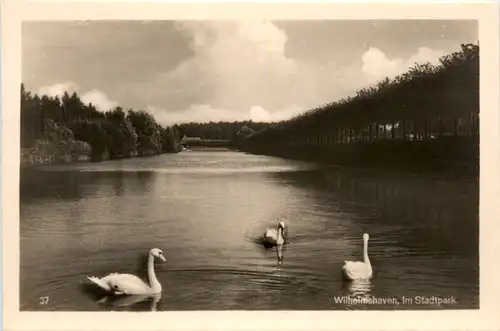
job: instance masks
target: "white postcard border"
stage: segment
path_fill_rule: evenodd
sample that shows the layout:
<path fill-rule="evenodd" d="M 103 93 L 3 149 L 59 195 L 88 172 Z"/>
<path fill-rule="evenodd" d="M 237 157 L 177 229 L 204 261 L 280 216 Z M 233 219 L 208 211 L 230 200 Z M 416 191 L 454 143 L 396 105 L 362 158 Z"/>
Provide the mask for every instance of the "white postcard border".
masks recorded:
<path fill-rule="evenodd" d="M 79 3 L 59 2 L 47 3 L 6 0 L 1 8 L 2 22 L 2 213 L 3 308 L 4 330 L 164 330 L 260 330 L 264 329 L 281 330 L 397 330 L 416 329 L 443 330 L 454 329 L 491 330 L 500 328 L 499 282 L 500 260 L 498 205 L 500 194 L 500 141 L 498 4 L 494 3 L 391 3 L 273 4 L 241 4 L 236 3 L 214 4 L 177 4 L 117 2 L 103 3 L 92 1 Z M 20 145 L 19 119 L 21 72 L 21 20 L 160 19 L 330 19 L 474 19 L 479 21 L 479 34 L 481 61 L 480 87 L 481 152 L 480 189 L 480 309 L 475 311 L 367 311 L 278 311 L 252 312 L 248 311 L 125 313 L 99 312 L 19 312 L 19 151 Z"/>

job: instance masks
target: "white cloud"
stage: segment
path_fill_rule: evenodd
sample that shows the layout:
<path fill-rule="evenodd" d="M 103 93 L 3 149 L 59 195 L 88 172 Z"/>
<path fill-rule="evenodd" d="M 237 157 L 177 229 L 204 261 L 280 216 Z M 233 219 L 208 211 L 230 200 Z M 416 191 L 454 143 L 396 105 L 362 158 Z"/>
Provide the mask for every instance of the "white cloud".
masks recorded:
<path fill-rule="evenodd" d="M 446 53 L 438 50 L 433 50 L 427 47 L 422 47 L 418 49 L 417 53 L 406 59 L 399 58 L 389 59 L 384 52 L 377 48 L 372 47 L 362 55 L 362 71 L 366 79 L 362 82 L 369 84 L 387 77 L 392 78 L 407 71 L 412 66 L 416 63 L 424 63 L 429 62 L 434 65 L 439 63 L 438 59 Z"/>
<path fill-rule="evenodd" d="M 188 34 L 192 40 L 191 45 L 194 55 L 180 64 L 175 70 L 159 75 L 158 82 L 161 86 L 167 86 L 167 90 L 177 90 L 186 91 L 194 98 L 196 103 L 210 104 L 213 108 L 232 109 L 236 111 L 245 112 L 255 104 L 264 104 L 273 108 L 280 108 L 288 102 L 288 93 L 283 92 L 291 89 L 297 77 L 294 60 L 284 56 L 284 49 L 287 38 L 285 33 L 269 22 L 261 21 L 250 21 L 246 22 L 177 22 L 177 28 Z"/>
<path fill-rule="evenodd" d="M 402 65 L 401 60 L 399 59 L 389 60 L 386 56 L 382 51 L 377 48 L 372 48 L 368 49 L 362 56 L 362 60 L 363 64 L 362 69 L 363 73 L 371 80 L 377 80 L 386 77 L 392 77 L 396 75 L 399 71 Z"/>
<path fill-rule="evenodd" d="M 80 98 L 84 104 L 91 104 L 101 111 L 107 111 L 114 108 L 119 105 L 116 101 L 112 101 L 108 98 L 106 94 L 99 90 L 95 89 L 84 93 Z"/>
<path fill-rule="evenodd" d="M 192 121 L 197 122 L 208 122 L 213 121 L 217 122 L 222 121 L 231 121 L 242 120 L 241 114 L 230 111 L 231 110 L 213 108 L 209 105 L 201 105 L 195 104 L 186 109 L 181 111 L 171 112 L 153 106 L 149 106 L 145 109 L 154 116 L 157 121 L 162 124 L 167 125 L 178 123 L 183 123 Z"/>
<path fill-rule="evenodd" d="M 259 106 L 255 106 L 250 109 L 250 117 L 253 121 L 258 122 L 268 122 L 272 121 L 272 114 L 270 113 L 266 110 Z"/>
<path fill-rule="evenodd" d="M 206 21 L 186 22 L 176 22 L 176 27 L 190 38 L 193 55 L 179 64 L 175 69 L 157 76 L 154 85 L 164 87 L 156 98 L 165 100 L 162 106 L 157 105 L 156 113 L 170 122 L 172 119 L 200 121 L 234 119 L 248 119 L 272 121 L 290 117 L 296 114 L 297 109 L 307 110 L 352 94 L 359 88 L 366 87 L 383 78 L 392 77 L 405 71 L 415 62 L 435 62 L 444 53 L 424 47 L 417 50 L 415 54 L 408 58 L 389 59 L 381 49 L 371 48 L 347 65 L 341 65 L 332 60 L 328 63 L 312 63 L 288 57 L 285 51 L 287 34 L 271 22 L 265 21 Z M 165 109 L 166 115 L 161 115 L 160 107 Z M 152 100 L 157 99 L 152 95 Z"/>
<path fill-rule="evenodd" d="M 51 85 L 43 86 L 38 90 L 38 94 L 42 96 L 45 95 L 52 97 L 57 97 L 61 98 L 64 94 L 66 92 L 71 95 L 74 91 L 80 94 L 80 99 L 84 104 L 88 104 L 92 103 L 97 109 L 102 111 L 106 111 L 118 106 L 118 102 L 110 100 L 105 93 L 97 89 L 95 89 L 85 92 L 82 94 L 79 93 L 79 86 L 73 82 L 66 82 L 62 83 L 58 83 Z"/>
<path fill-rule="evenodd" d="M 71 94 L 78 91 L 78 86 L 76 83 L 72 82 L 65 82 L 61 83 L 57 83 L 52 85 L 47 86 L 43 86 L 39 88 L 38 93 L 40 95 L 46 95 L 50 97 L 62 97 L 66 91 L 70 94 Z"/>
<path fill-rule="evenodd" d="M 357 89 L 366 87 L 386 77 L 391 78 L 406 71 L 415 62 L 436 62 L 443 52 L 424 47 L 415 50 L 414 54 L 406 58 L 389 58 L 382 49 L 372 48 L 352 58 L 351 63 L 337 63 L 333 57 L 329 63 L 315 63 L 291 57 L 286 53 L 287 34 L 270 21 L 176 21 L 176 28 L 184 33 L 191 41 L 192 56 L 184 60 L 172 70 L 159 73 L 148 81 L 127 82 L 127 93 L 136 93 L 135 99 L 144 99 L 149 109 L 161 123 L 196 121 L 231 121 L 236 120 L 273 121 L 289 118 L 302 111 L 354 94 Z M 110 109 L 118 104 L 107 97 L 103 91 L 94 90 L 81 94 L 83 102 L 91 102 L 101 109 Z M 66 83 L 45 87 L 47 92 L 58 95 L 67 88 L 75 88 L 76 84 Z M 343 51 L 340 44 L 339 52 Z"/>
<path fill-rule="evenodd" d="M 264 109 L 260 106 L 253 106 L 250 110 L 249 115 L 250 119 L 255 122 L 274 122 L 289 119 L 301 113 L 305 110 L 297 107 L 292 106 L 288 108 L 273 112 L 272 113 Z"/>
<path fill-rule="evenodd" d="M 440 64 L 439 63 L 439 58 L 447 54 L 443 51 L 439 50 L 434 50 L 430 48 L 426 47 L 420 47 L 415 55 L 413 55 L 408 59 L 407 64 L 407 68 L 415 63 L 424 63 L 429 62 L 434 65 Z"/>
<path fill-rule="evenodd" d="M 192 122 L 196 122 L 243 121 L 251 120 L 255 122 L 268 122 L 284 120 L 292 117 L 302 112 L 303 110 L 296 107 L 292 107 L 271 113 L 260 106 L 252 106 L 248 112 L 236 112 L 226 109 L 222 109 L 214 108 L 209 105 L 193 105 L 187 109 L 181 111 L 169 112 L 163 109 L 160 109 L 153 106 L 149 106 L 145 109 L 156 118 L 155 119 L 161 124 L 168 125 Z"/>

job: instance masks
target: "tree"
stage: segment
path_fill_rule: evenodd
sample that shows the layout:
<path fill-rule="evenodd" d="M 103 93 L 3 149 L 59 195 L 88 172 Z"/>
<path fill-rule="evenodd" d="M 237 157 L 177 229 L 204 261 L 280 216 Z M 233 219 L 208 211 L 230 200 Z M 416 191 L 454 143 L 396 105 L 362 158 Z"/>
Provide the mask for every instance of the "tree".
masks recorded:
<path fill-rule="evenodd" d="M 159 154 L 161 151 L 161 143 L 160 128 L 153 116 L 148 113 L 144 111 L 137 111 L 129 110 L 127 118 L 131 123 L 137 135 L 137 151 L 139 155 L 150 155 Z"/>
<path fill-rule="evenodd" d="M 132 124 L 125 114 L 121 107 L 117 107 L 113 110 L 109 111 L 105 114 L 107 121 L 106 130 L 111 137 L 110 153 L 112 157 L 129 157 L 137 154 L 136 148 L 137 140 L 137 135 Z"/>
<path fill-rule="evenodd" d="M 99 111 L 91 104 L 84 104 L 76 92 L 71 94 L 65 92 L 61 98 L 35 95 L 30 92 L 21 83 L 21 146 L 25 155 L 31 148 L 39 154 L 52 153 L 64 155 L 65 160 L 85 151 L 96 161 L 111 158 L 119 158 L 140 155 L 151 155 L 166 152 L 177 152 L 179 148 L 180 133 L 178 127 L 170 128 L 162 128 L 150 113 L 142 111 L 129 110 L 127 114 L 120 107 L 104 112 Z"/>

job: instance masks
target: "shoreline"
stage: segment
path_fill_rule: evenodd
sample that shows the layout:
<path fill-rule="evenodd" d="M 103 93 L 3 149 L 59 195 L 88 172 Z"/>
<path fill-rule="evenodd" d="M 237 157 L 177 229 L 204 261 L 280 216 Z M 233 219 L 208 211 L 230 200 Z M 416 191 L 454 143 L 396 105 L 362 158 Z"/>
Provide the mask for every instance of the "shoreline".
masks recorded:
<path fill-rule="evenodd" d="M 364 154 L 354 148 L 347 150 L 338 150 L 325 148 L 303 149 L 283 148 L 279 150 L 245 148 L 242 146 L 236 150 L 242 152 L 257 155 L 262 155 L 300 161 L 312 162 L 328 166 L 334 168 L 354 170 L 361 170 L 378 171 L 386 173 L 389 172 L 396 174 L 429 174 L 444 175 L 454 177 L 470 177 L 479 178 L 480 169 L 479 156 L 469 154 L 464 157 L 456 157 L 452 159 L 445 157 L 422 157 L 423 155 L 409 153 L 396 159 L 389 159 L 383 157 L 393 154 L 389 151 L 380 155 L 368 154 Z M 407 151 L 411 151 L 412 146 L 408 146 Z"/>
<path fill-rule="evenodd" d="M 119 157 L 113 157 L 98 159 L 93 160 L 90 156 L 80 157 L 80 159 L 74 160 L 75 159 L 67 160 L 69 159 L 64 160 L 58 159 L 60 160 L 50 161 L 56 156 L 52 155 L 31 155 L 34 159 L 39 158 L 37 162 L 23 162 L 23 155 L 21 155 L 20 166 L 20 170 L 34 169 L 38 167 L 55 165 L 70 164 L 93 163 L 99 163 L 105 161 L 111 161 L 138 158 L 157 156 L 167 154 L 177 154 L 181 152 L 177 151 L 175 152 L 167 152 L 155 154 L 139 155 L 135 155 Z"/>

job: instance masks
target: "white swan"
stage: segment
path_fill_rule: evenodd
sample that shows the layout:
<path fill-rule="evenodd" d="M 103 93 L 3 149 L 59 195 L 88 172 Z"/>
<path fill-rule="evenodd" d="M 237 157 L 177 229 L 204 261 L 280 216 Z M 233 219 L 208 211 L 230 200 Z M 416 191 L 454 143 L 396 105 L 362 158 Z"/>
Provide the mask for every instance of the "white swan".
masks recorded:
<path fill-rule="evenodd" d="M 371 278 L 373 273 L 372 268 L 368 255 L 368 244 L 369 236 L 366 232 L 363 236 L 363 262 L 344 261 L 343 269 L 344 273 L 347 278 L 351 280 L 367 279 Z"/>
<path fill-rule="evenodd" d="M 160 293 L 162 291 L 162 287 L 155 274 L 154 267 L 154 261 L 155 257 L 166 263 L 166 260 L 161 249 L 154 248 L 149 251 L 148 266 L 148 276 L 150 285 L 147 284 L 137 276 L 129 274 L 112 273 L 104 277 L 100 278 L 92 276 L 88 276 L 87 279 L 88 279 L 106 291 L 118 295 L 144 295 Z"/>
<path fill-rule="evenodd" d="M 279 223 L 278 224 L 277 228 L 273 227 L 271 228 L 267 228 L 264 234 L 264 239 L 267 243 L 275 245 L 283 245 L 284 243 L 284 236 L 283 234 L 285 226 L 285 223 L 278 218 Z"/>

